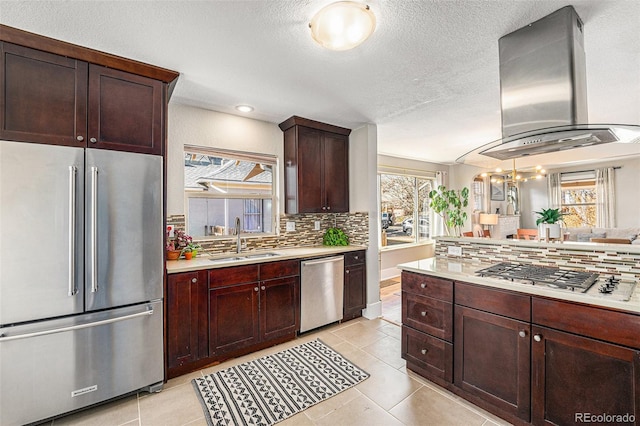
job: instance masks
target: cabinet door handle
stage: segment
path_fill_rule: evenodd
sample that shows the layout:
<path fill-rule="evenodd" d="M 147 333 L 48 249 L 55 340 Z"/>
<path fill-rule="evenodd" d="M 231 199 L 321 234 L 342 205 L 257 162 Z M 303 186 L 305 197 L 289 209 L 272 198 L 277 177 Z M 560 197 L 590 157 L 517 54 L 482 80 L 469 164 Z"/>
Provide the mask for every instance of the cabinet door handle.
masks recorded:
<path fill-rule="evenodd" d="M 332 208 L 329 206 L 327 206 L 327 210 L 330 210 Z"/>
<path fill-rule="evenodd" d="M 427 314 L 427 312 L 426 311 L 422 311 L 421 314 L 421 316 L 425 317 Z"/>
<path fill-rule="evenodd" d="M 427 284 L 425 283 L 421 283 L 420 287 L 424 289 L 425 287 L 426 289 Z"/>
<path fill-rule="evenodd" d="M 427 355 L 426 354 L 428 351 L 428 349 L 422 349 L 421 352 L 423 355 Z"/>
<path fill-rule="evenodd" d="M 198 282 L 197 281 L 197 278 L 192 278 L 191 282 L 194 283 Z"/>
<path fill-rule="evenodd" d="M 261 290 L 265 290 L 267 288 L 265 286 L 261 286 Z"/>
<path fill-rule="evenodd" d="M 326 210 L 326 207 L 324 206 L 323 205 L 322 210 Z"/>
<path fill-rule="evenodd" d="M 345 270 L 345 273 L 348 274 L 349 274 L 350 271 L 349 270 Z"/>
<path fill-rule="evenodd" d="M 519 336 L 524 338 L 525 336 L 526 338 L 526 332 L 524 330 L 520 330 L 522 331 L 519 331 Z"/>
<path fill-rule="evenodd" d="M 259 290 L 258 286 L 257 288 L 256 286 L 254 289 L 255 292 L 258 292 Z"/>
<path fill-rule="evenodd" d="M 357 260 L 359 259 L 359 256 L 355 255 L 357 256 L 354 256 L 354 259 Z"/>
<path fill-rule="evenodd" d="M 85 138 L 81 135 L 79 135 L 75 138 L 79 141 L 83 141 L 84 139 Z"/>
<path fill-rule="evenodd" d="M 541 335 L 537 334 L 533 336 L 533 338 L 536 342 L 540 342 L 542 339 Z"/>
<path fill-rule="evenodd" d="M 97 139 L 92 137 L 91 139 L 90 137 L 90 142 L 92 143 L 96 143 L 97 141 Z"/>

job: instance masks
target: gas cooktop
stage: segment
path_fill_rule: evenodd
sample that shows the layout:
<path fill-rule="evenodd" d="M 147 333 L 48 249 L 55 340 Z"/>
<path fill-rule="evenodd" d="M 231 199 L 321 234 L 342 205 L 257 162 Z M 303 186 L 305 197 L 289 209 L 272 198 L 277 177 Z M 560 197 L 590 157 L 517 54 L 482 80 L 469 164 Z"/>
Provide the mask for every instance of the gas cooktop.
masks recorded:
<path fill-rule="evenodd" d="M 628 301 L 635 287 L 635 282 L 612 276 L 605 278 L 600 278 L 600 274 L 584 271 L 567 270 L 554 267 L 508 262 L 502 262 L 475 272 L 482 277 L 495 277 L 521 283 L 535 285 L 542 285 L 561 290 L 585 293 L 598 282 L 597 291 L 590 291 L 588 295 L 610 298 L 614 300 Z"/>

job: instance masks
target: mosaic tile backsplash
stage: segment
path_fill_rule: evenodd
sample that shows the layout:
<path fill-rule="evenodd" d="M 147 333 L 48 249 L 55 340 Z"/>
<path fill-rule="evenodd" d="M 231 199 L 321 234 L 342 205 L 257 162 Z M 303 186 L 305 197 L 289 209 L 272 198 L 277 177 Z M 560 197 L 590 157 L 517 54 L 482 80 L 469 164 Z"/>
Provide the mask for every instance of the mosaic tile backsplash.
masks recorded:
<path fill-rule="evenodd" d="M 348 235 L 350 244 L 367 246 L 369 244 L 368 213 L 364 212 L 354 213 L 308 214 L 286 215 L 280 216 L 280 231 L 279 235 L 243 238 L 243 244 L 246 240 L 246 250 L 255 250 L 285 248 L 322 245 L 322 238 L 327 228 L 332 227 L 339 227 Z M 236 247 L 236 237 L 226 238 L 198 241 L 202 248 L 202 252 L 214 254 L 234 251 Z M 167 218 L 167 225 L 172 225 L 177 229 L 185 229 L 185 215 L 172 215 Z M 295 222 L 296 231 L 286 232 L 286 222 Z M 314 231 L 314 221 L 321 221 L 320 231 Z"/>
<path fill-rule="evenodd" d="M 448 254 L 448 247 L 453 246 L 462 247 L 464 259 L 490 262 L 509 261 L 575 269 L 581 269 L 602 274 L 611 274 L 627 276 L 631 278 L 640 278 L 640 254 L 624 250 L 624 246 L 607 248 L 600 247 L 580 249 L 564 246 L 560 243 L 540 246 L 518 245 L 517 241 L 511 242 L 494 240 L 474 241 L 466 239 L 438 238 L 436 242 L 435 255 L 439 257 L 445 257 L 458 258 Z"/>

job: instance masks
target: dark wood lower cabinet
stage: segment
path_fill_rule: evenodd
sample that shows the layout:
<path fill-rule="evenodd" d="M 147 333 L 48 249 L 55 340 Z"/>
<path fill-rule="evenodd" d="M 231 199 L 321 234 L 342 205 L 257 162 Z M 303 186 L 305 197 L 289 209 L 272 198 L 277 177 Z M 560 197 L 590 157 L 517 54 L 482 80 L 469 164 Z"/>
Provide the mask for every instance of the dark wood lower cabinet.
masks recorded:
<path fill-rule="evenodd" d="M 638 422 L 640 418 L 640 351 L 627 348 L 543 327 L 534 326 L 532 330 L 533 335 L 532 352 L 533 377 L 532 396 L 532 419 L 535 425 L 563 425 L 594 422 L 585 420 L 586 416 L 626 416 L 627 420 L 617 420 L 613 417 L 597 424 L 633 424 L 628 420 L 630 415 Z"/>
<path fill-rule="evenodd" d="M 344 254 L 345 267 L 344 280 L 343 322 L 345 321 L 362 316 L 362 311 L 366 306 L 366 251 L 357 251 Z"/>
<path fill-rule="evenodd" d="M 455 305 L 454 382 L 457 387 L 525 421 L 530 420 L 530 324 L 521 321 L 461 306 Z"/>
<path fill-rule="evenodd" d="M 299 293 L 299 277 L 296 276 L 264 281 L 261 282 L 260 295 L 260 334 L 261 340 L 269 340 L 293 334 L 299 329 L 299 308 L 300 304 Z"/>
<path fill-rule="evenodd" d="M 251 283 L 213 289 L 209 291 L 209 352 L 212 357 L 253 345 L 259 342 L 260 338 L 259 331 L 259 282 Z"/>
<path fill-rule="evenodd" d="M 189 370 L 191 364 L 208 356 L 208 317 L 207 300 L 208 292 L 206 270 L 186 273 L 174 274 L 169 276 L 167 282 L 167 364 L 169 371 L 175 375 L 181 374 Z"/>
<path fill-rule="evenodd" d="M 442 384 L 441 380 L 448 383 L 453 382 L 453 344 L 403 325 L 402 328 L 402 354 L 409 367 L 426 376 L 440 384 Z"/>

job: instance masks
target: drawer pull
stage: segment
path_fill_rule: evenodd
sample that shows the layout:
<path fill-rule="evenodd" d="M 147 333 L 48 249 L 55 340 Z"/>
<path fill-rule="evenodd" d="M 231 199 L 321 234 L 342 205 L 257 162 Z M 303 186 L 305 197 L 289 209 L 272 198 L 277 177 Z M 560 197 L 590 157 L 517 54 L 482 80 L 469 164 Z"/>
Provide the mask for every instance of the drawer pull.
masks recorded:
<path fill-rule="evenodd" d="M 542 339 L 540 335 L 537 334 L 533 336 L 533 338 L 536 342 L 540 342 Z"/>
<path fill-rule="evenodd" d="M 525 336 L 526 338 L 526 332 L 524 330 L 520 330 L 522 331 L 519 331 L 519 336 L 524 338 Z"/>
<path fill-rule="evenodd" d="M 427 312 L 426 311 L 422 311 L 421 314 L 421 316 L 425 317 L 427 314 Z"/>
<path fill-rule="evenodd" d="M 427 284 L 425 283 L 421 283 L 420 287 L 424 289 L 425 287 L 426 289 Z"/>
<path fill-rule="evenodd" d="M 423 355 L 426 355 L 428 351 L 428 349 L 422 349 L 421 352 Z"/>
<path fill-rule="evenodd" d="M 254 287 L 254 291 L 257 292 L 259 291 L 259 288 L 258 287 Z"/>
<path fill-rule="evenodd" d="M 197 281 L 197 278 L 192 278 L 191 282 L 194 283 L 198 282 Z"/>

